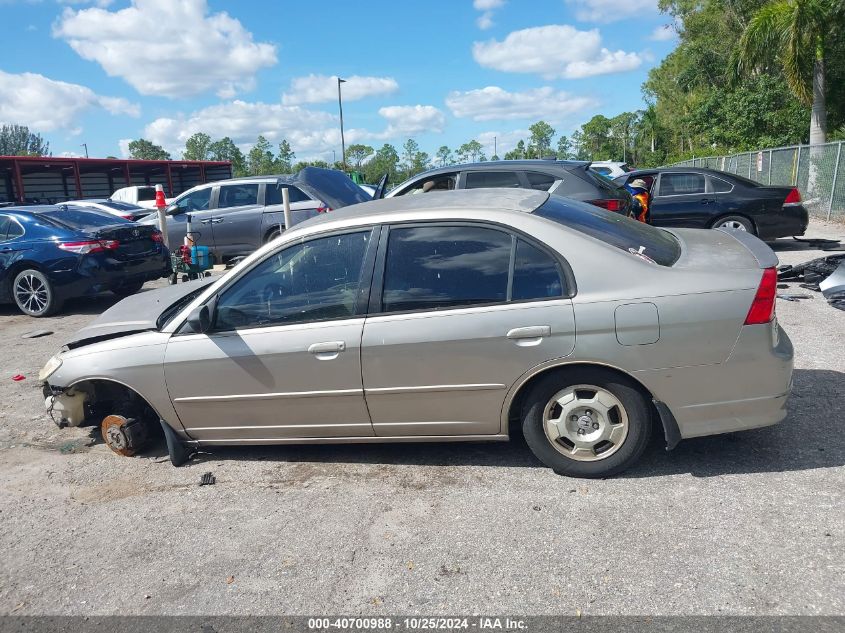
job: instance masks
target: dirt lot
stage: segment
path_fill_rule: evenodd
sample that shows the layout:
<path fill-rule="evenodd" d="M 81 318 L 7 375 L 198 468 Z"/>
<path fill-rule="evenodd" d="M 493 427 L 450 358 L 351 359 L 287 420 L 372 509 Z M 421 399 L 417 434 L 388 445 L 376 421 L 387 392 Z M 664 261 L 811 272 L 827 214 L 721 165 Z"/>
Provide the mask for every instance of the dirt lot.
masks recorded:
<path fill-rule="evenodd" d="M 89 428 L 59 431 L 45 415 L 36 373 L 68 335 L 115 301 L 109 297 L 69 304 L 62 316 L 36 321 L 0 305 L 0 614 L 235 614 L 394 613 L 729 614 L 843 614 L 845 605 L 845 313 L 829 307 L 819 294 L 795 288 L 814 296 L 800 303 L 778 302 L 779 318 L 796 347 L 795 391 L 787 420 L 776 427 L 727 436 L 685 441 L 671 454 L 655 445 L 633 471 L 609 481 L 563 479 L 540 465 L 523 444 L 377 445 L 218 449 L 185 467 L 172 468 L 162 447 L 138 458 L 120 458 L 109 451 Z M 784 239 L 776 248 L 784 263 L 802 262 L 820 254 Z M 810 235 L 845 239 L 845 226 L 813 223 Z M 20 335 L 44 327 L 55 334 L 30 341 Z M 199 488 L 200 475 L 211 470 L 218 484 Z M 20 372 L 27 380 L 13 383 L 11 376 Z"/>

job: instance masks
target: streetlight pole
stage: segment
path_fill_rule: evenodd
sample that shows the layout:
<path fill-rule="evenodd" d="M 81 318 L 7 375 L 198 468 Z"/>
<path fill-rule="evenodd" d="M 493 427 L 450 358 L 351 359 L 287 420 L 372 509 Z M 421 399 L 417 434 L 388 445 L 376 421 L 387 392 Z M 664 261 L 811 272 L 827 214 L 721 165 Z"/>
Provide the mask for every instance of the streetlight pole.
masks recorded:
<path fill-rule="evenodd" d="M 494 136 L 494 155 L 498 157 L 497 146 L 497 138 L 498 137 Z"/>
<path fill-rule="evenodd" d="M 342 98 L 341 93 L 341 84 L 347 82 L 344 80 L 337 76 L 338 88 L 338 98 L 340 121 L 340 127 L 342 147 L 342 162 L 344 171 L 346 170 L 345 153 L 345 143 L 343 123 Z"/>
<path fill-rule="evenodd" d="M 81 146 L 84 147 L 85 153 L 85 157 L 87 158 L 89 157 L 88 152 L 87 143 L 82 143 Z"/>

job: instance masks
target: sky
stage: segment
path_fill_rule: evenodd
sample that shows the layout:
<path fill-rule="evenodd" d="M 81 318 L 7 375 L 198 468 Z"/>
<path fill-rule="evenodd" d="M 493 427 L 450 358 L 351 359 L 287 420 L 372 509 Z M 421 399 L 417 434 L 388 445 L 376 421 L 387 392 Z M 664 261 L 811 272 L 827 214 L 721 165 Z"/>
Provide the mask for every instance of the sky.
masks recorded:
<path fill-rule="evenodd" d="M 670 18 L 657 12 L 657 0 L 377 0 L 238 0 L 0 0 L 4 44 L 0 64 L 0 122 L 26 125 L 45 136 L 54 155 L 84 155 L 83 142 L 91 157 L 126 156 L 128 140 L 144 137 L 162 146 L 178 159 L 188 136 L 202 130 L 215 139 L 229 136 L 246 152 L 260 133 L 276 147 L 286 138 L 300 160 L 341 158 L 336 76 L 342 77 L 345 142 L 400 146 L 410 137 L 432 156 L 441 145 L 456 146 L 476 138 L 490 158 L 496 149 L 501 156 L 528 134 L 527 127 L 541 118 L 567 136 L 595 114 L 612 115 L 644 107 L 640 88 L 649 71 L 677 45 Z"/>

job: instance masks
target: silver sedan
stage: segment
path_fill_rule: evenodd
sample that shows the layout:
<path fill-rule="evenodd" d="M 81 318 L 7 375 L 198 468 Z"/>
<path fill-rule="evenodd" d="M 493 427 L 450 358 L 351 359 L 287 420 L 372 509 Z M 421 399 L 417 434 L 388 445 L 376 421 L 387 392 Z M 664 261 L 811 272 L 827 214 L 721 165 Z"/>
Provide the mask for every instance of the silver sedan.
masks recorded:
<path fill-rule="evenodd" d="M 131 455 L 161 428 L 175 465 L 187 460 L 195 447 L 255 444 L 478 441 L 504 441 L 518 427 L 538 458 L 560 474 L 602 478 L 629 468 L 642 454 L 653 431 L 664 435 L 669 448 L 682 439 L 766 426 L 782 420 L 791 386 L 793 347 L 775 317 L 776 256 L 763 242 L 743 232 L 654 228 L 598 208 L 540 192 L 495 189 L 396 198 L 365 203 L 304 223 L 256 252 L 224 276 L 143 293 L 116 305 L 76 335 L 41 371 L 47 405 L 58 425 L 99 424 L 106 442 L 117 452 Z"/>

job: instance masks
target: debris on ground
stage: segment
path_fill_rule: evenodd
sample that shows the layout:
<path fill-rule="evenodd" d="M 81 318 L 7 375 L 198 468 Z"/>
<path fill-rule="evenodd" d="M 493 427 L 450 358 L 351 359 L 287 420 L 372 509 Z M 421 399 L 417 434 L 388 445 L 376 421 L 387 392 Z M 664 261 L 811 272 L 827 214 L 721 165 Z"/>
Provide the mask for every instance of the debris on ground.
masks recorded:
<path fill-rule="evenodd" d="M 203 474 L 200 480 L 199 486 L 213 485 L 217 482 L 214 476 L 211 472 L 206 472 L 208 473 Z"/>
<path fill-rule="evenodd" d="M 25 380 L 25 376 L 21 374 L 17 374 L 13 376 L 12 375 L 12 380 L 16 382 L 19 382 Z"/>
<path fill-rule="evenodd" d="M 50 330 L 43 329 L 37 330 L 25 333 L 20 337 L 26 339 L 39 338 L 45 336 L 52 335 L 54 332 Z"/>
<path fill-rule="evenodd" d="M 811 297 L 810 295 L 788 294 L 784 294 L 778 293 L 777 298 L 785 300 L 794 302 L 798 301 L 802 299 L 810 299 Z"/>
<path fill-rule="evenodd" d="M 817 238 L 805 238 L 793 237 L 794 241 L 807 244 L 811 247 L 816 248 L 822 248 L 826 246 L 836 246 L 840 245 L 840 240 L 835 239 Z"/>
<path fill-rule="evenodd" d="M 235 580 L 235 577 L 231 575 L 227 577 L 226 582 L 228 584 L 233 584 Z"/>
<path fill-rule="evenodd" d="M 819 288 L 825 298 L 831 306 L 841 310 L 845 310 L 845 261 L 842 261 L 834 272 L 825 279 L 819 283 Z"/>
<path fill-rule="evenodd" d="M 778 270 L 778 281 L 802 281 L 808 284 L 817 284 L 832 274 L 837 268 L 841 262 L 845 261 L 845 254 L 841 255 L 832 255 L 810 260 L 801 264 L 781 266 Z"/>

